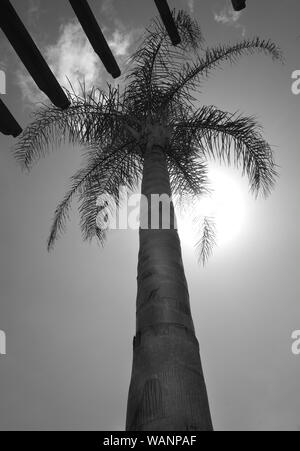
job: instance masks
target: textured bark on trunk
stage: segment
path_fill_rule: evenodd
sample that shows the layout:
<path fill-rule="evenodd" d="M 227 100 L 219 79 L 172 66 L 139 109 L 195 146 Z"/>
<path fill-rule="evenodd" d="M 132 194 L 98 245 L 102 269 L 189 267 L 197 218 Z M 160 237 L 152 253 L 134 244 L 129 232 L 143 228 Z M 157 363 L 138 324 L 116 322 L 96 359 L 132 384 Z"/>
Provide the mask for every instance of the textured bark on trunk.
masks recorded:
<path fill-rule="evenodd" d="M 191 315 L 188 289 L 183 267 L 179 237 L 174 224 L 174 209 L 171 203 L 171 227 L 167 229 L 162 228 L 161 211 L 159 228 L 155 230 L 140 228 L 140 247 L 138 263 L 138 283 L 136 325 L 136 333 L 133 343 L 133 362 L 127 409 L 126 430 L 131 431 L 182 431 L 186 430 L 211 431 L 212 425 L 205 383 L 201 364 L 198 344 Z M 141 204 L 141 221 L 151 215 L 151 203 L 149 199 L 152 194 L 166 194 L 171 197 L 170 181 L 163 146 L 165 141 L 157 137 L 148 146 L 145 157 L 142 186 L 142 194 L 148 198 L 148 206 Z"/>

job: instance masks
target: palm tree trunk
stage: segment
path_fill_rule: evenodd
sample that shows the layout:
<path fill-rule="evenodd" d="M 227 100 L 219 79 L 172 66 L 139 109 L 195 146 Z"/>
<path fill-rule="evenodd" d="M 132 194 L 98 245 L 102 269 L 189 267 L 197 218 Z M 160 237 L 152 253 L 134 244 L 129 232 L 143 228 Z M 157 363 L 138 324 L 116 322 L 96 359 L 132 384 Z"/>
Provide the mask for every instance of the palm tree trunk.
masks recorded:
<path fill-rule="evenodd" d="M 170 181 L 163 147 L 165 140 L 157 136 L 148 145 L 145 157 L 142 186 L 142 193 L 148 200 L 148 205 L 141 203 L 140 247 L 138 265 L 138 283 L 136 325 L 136 333 L 133 344 L 133 363 L 127 410 L 126 430 L 131 431 L 159 430 L 164 431 L 182 431 L 186 430 L 211 431 L 212 425 L 205 383 L 200 359 L 198 342 L 195 334 L 190 309 L 188 289 L 183 267 L 179 237 L 175 225 L 175 215 L 172 203 L 171 205 L 170 220 L 171 224 L 168 229 L 163 229 L 161 208 L 159 215 L 159 229 L 143 229 L 143 221 L 151 215 L 150 194 L 166 194 L 171 197 Z"/>

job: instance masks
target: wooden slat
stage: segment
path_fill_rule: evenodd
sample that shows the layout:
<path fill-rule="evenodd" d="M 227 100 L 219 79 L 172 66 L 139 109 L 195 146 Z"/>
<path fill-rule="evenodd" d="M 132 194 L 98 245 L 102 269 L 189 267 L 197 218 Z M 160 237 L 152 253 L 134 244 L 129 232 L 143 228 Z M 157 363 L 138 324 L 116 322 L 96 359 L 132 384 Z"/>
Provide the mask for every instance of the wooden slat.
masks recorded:
<path fill-rule="evenodd" d="M 118 78 L 121 74 L 120 69 L 110 49 L 106 40 L 94 15 L 87 1 L 85 0 L 69 0 L 70 3 L 80 23 L 94 50 L 100 58 L 106 69 L 114 78 Z"/>
<path fill-rule="evenodd" d="M 19 136 L 22 132 L 22 129 L 2 100 L 0 98 L 0 132 L 6 135 L 15 137 Z"/>
<path fill-rule="evenodd" d="M 46 94 L 53 104 L 59 108 L 65 109 L 69 107 L 70 103 L 66 95 L 34 42 L 18 15 L 9 0 L 1 0 L 0 22 L 0 26 L 13 47 L 25 66 L 39 88 Z"/>
<path fill-rule="evenodd" d="M 246 0 L 232 0 L 232 4 L 235 11 L 240 11 L 246 8 Z"/>
<path fill-rule="evenodd" d="M 181 40 L 176 26 L 172 15 L 170 9 L 166 0 L 154 0 L 157 8 L 160 14 L 161 18 L 168 33 L 170 37 L 172 44 L 176 46 L 176 45 L 180 44 Z"/>

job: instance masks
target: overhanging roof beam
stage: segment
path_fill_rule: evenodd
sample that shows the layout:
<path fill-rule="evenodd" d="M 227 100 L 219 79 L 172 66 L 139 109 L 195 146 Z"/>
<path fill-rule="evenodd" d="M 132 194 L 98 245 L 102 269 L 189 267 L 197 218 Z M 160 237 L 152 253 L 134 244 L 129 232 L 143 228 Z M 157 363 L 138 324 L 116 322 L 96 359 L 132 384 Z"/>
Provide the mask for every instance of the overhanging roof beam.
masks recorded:
<path fill-rule="evenodd" d="M 174 46 L 180 44 L 181 40 L 175 23 L 171 12 L 167 2 L 166 0 L 154 0 L 162 20 L 167 31 L 170 37 L 171 41 Z"/>
<path fill-rule="evenodd" d="M 240 11 L 246 8 L 246 0 L 232 0 L 233 9 L 236 11 Z"/>
<path fill-rule="evenodd" d="M 0 100 L 0 132 L 4 134 L 5 135 L 16 137 L 20 135 L 22 133 L 22 129 L 9 110 L 1 99 Z"/>
<path fill-rule="evenodd" d="M 1 0 L 0 22 L 0 26 L 23 63 L 39 88 L 46 94 L 53 104 L 59 108 L 66 109 L 70 104 L 69 100 L 34 42 L 18 15 L 9 0 Z"/>
<path fill-rule="evenodd" d="M 94 50 L 99 56 L 107 71 L 111 74 L 113 78 L 118 78 L 121 74 L 120 69 L 114 57 L 95 17 L 87 1 L 88 0 L 69 0 L 70 3 L 84 31 Z"/>

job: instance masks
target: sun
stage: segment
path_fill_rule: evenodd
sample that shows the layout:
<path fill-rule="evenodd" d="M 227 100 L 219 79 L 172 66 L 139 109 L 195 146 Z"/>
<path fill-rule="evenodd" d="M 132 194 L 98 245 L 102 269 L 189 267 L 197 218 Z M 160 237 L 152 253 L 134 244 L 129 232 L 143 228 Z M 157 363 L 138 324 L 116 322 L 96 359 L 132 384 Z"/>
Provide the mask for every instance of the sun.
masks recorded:
<path fill-rule="evenodd" d="M 178 213 L 178 230 L 183 245 L 192 248 L 201 236 L 201 224 L 205 217 L 212 218 L 215 225 L 216 237 L 216 242 L 219 247 L 235 242 L 245 226 L 246 199 L 243 187 L 238 181 L 234 173 L 223 168 L 218 168 L 212 167 L 209 171 L 208 176 L 210 183 L 211 193 L 200 198 L 193 207 L 192 211 L 188 209 L 183 215 L 182 211 Z M 199 217 L 196 228 L 193 221 L 193 217 Z"/>

